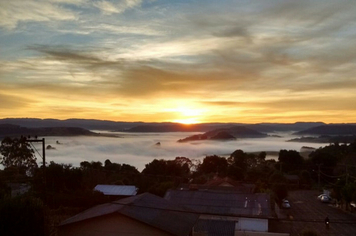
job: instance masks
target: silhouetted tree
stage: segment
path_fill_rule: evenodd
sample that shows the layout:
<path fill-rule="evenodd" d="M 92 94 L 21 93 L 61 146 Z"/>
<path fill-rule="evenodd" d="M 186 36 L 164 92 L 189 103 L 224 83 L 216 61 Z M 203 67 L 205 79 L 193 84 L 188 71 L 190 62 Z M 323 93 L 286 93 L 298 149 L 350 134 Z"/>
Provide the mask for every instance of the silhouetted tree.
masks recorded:
<path fill-rule="evenodd" d="M 299 152 L 298 152 L 294 150 L 280 150 L 278 159 L 280 163 L 282 166 L 282 171 L 285 172 L 289 172 L 292 170 L 299 170 L 303 169 L 303 167 L 304 161 L 302 156 L 300 156 Z"/>
<path fill-rule="evenodd" d="M 37 168 L 36 158 L 33 151 L 30 147 L 29 143 L 27 142 L 25 137 L 15 138 L 6 137 L 2 141 L 0 147 L 0 164 L 4 165 L 5 168 L 12 167 L 16 167 L 20 174 L 24 174 Z"/>
<path fill-rule="evenodd" d="M 32 197 L 24 196 L 13 198 L 8 198 L 0 201 L 0 235 L 23 236 L 21 235 L 36 236 L 43 236 L 48 234 L 48 228 L 46 224 L 46 220 L 44 208 L 42 202 L 38 199 Z"/>
<path fill-rule="evenodd" d="M 203 161 L 198 167 L 198 172 L 202 174 L 205 174 L 216 173 L 223 176 L 227 174 L 228 163 L 226 158 L 217 156 L 218 155 L 215 155 L 211 156 L 206 156 Z"/>
<path fill-rule="evenodd" d="M 309 229 L 308 230 L 304 230 L 301 235 L 302 236 L 319 236 L 319 235 L 316 231 Z"/>

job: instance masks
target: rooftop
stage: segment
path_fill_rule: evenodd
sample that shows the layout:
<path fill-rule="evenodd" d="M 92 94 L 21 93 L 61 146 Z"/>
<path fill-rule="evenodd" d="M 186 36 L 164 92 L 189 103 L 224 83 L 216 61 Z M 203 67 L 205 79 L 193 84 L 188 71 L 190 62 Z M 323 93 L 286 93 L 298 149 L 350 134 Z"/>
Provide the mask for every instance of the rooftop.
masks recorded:
<path fill-rule="evenodd" d="M 132 196 L 136 195 L 138 190 L 136 186 L 128 185 L 96 185 L 94 189 L 96 191 L 102 192 L 104 195 L 117 196 Z"/>
<path fill-rule="evenodd" d="M 191 212 L 183 207 L 180 207 L 162 198 L 148 193 L 144 193 L 139 195 L 96 206 L 87 210 L 64 221 L 59 225 L 62 226 L 82 221 L 96 217 L 98 217 L 114 213 L 118 213 L 126 216 L 154 227 L 178 236 L 187 236 L 198 219 L 199 215 Z"/>
<path fill-rule="evenodd" d="M 259 218 L 268 218 L 272 217 L 272 212 L 270 202 L 270 195 L 265 193 L 259 193 L 255 194 L 251 193 L 222 192 L 210 191 L 200 191 L 178 190 L 168 190 L 164 198 L 171 202 L 194 210 L 200 213 L 205 214 L 233 216 L 258 217 Z"/>

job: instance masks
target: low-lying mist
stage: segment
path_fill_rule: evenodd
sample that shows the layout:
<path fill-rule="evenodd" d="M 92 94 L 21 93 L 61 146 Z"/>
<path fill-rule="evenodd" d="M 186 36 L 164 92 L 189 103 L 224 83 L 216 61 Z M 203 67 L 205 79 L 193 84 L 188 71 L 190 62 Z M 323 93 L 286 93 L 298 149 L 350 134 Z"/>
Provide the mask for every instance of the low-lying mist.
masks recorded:
<path fill-rule="evenodd" d="M 277 152 L 282 149 L 301 151 L 300 150 L 302 146 L 306 146 L 318 148 L 325 145 L 313 143 L 285 142 L 294 136 L 284 133 L 281 138 L 275 137 L 242 139 L 238 139 L 230 141 L 200 141 L 184 143 L 177 143 L 178 140 L 197 133 L 129 133 L 117 132 L 118 138 L 110 137 L 91 137 L 87 136 L 71 137 L 45 137 L 46 146 L 50 145 L 55 149 L 46 149 L 46 163 L 53 161 L 57 163 L 71 164 L 78 167 L 82 161 L 101 161 L 103 164 L 107 158 L 116 163 L 133 165 L 140 171 L 146 166 L 144 165 L 155 159 L 162 159 L 171 160 L 179 156 L 183 156 L 192 159 L 202 159 L 208 155 L 213 155 L 228 156 L 235 150 L 240 149 L 246 152 L 272 151 Z M 42 149 L 38 144 L 36 155 L 39 162 L 41 162 Z M 266 159 L 279 158 L 276 156 L 268 155 Z"/>

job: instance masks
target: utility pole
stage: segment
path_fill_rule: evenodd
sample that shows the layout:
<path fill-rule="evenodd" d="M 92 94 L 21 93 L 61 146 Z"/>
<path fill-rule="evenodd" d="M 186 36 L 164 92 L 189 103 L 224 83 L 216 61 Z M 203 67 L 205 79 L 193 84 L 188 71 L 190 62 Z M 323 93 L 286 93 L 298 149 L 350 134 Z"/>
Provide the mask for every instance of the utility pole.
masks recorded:
<path fill-rule="evenodd" d="M 39 139 L 38 140 L 36 136 L 35 139 L 30 139 L 30 136 L 27 140 L 26 138 L 26 142 L 35 143 L 41 142 L 42 144 L 42 157 L 43 165 L 42 163 L 43 175 L 43 201 L 46 202 L 46 165 L 45 148 L 45 138 Z"/>

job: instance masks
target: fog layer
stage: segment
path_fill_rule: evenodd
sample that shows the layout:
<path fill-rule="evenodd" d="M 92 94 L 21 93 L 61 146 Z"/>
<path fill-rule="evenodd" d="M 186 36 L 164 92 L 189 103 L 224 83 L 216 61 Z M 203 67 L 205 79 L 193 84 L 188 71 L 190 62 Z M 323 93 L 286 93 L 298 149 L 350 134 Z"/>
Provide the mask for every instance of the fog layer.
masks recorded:
<path fill-rule="evenodd" d="M 104 137 L 89 137 L 85 136 L 73 137 L 46 137 L 46 146 L 50 145 L 56 149 L 46 150 L 46 163 L 52 162 L 70 164 L 74 166 L 79 166 L 81 161 L 100 161 L 104 163 L 106 159 L 110 159 L 112 162 L 129 164 L 134 166 L 141 171 L 145 165 L 155 159 L 163 159 L 170 160 L 179 156 L 183 156 L 192 159 L 198 159 L 202 160 L 206 155 L 213 155 L 228 156 L 235 150 L 240 149 L 246 152 L 277 151 L 283 149 L 300 151 L 302 146 L 306 146 L 318 148 L 325 145 L 323 144 L 291 142 L 285 142 L 294 137 L 289 134 L 283 133 L 281 138 L 277 137 L 258 138 L 250 139 L 238 139 L 230 141 L 200 141 L 185 143 L 178 143 L 177 140 L 197 133 L 127 133 L 117 132 L 118 138 Z M 37 150 L 36 155 L 40 162 L 42 151 L 40 145 L 35 146 Z M 267 159 L 276 158 L 278 156 L 267 156 Z"/>

